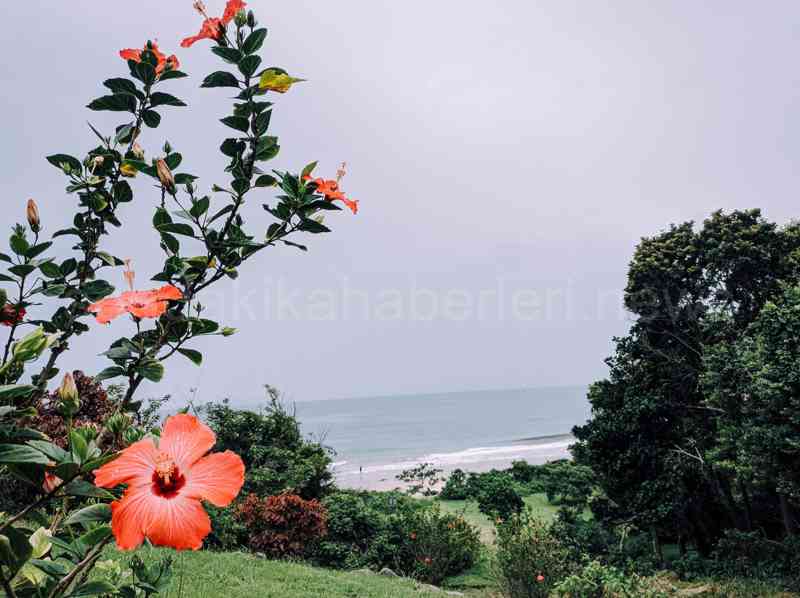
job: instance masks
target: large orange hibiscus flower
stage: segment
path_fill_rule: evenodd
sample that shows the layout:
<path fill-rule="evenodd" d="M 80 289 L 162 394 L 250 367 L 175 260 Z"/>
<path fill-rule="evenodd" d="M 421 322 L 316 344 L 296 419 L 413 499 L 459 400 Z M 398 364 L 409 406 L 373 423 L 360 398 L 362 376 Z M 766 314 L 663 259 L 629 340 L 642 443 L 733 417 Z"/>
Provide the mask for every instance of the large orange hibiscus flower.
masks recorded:
<path fill-rule="evenodd" d="M 199 40 L 206 39 L 211 39 L 217 41 L 221 39 L 225 31 L 225 27 L 236 15 L 240 11 L 246 7 L 246 3 L 242 0 L 228 0 L 222 17 L 209 17 L 206 13 L 204 4 L 201 2 L 195 2 L 194 6 L 205 18 L 201 26 L 200 32 L 196 35 L 185 38 L 181 43 L 181 47 L 189 47 Z"/>
<path fill-rule="evenodd" d="M 167 418 L 158 446 L 150 437 L 140 440 L 122 451 L 119 457 L 95 471 L 95 483 L 98 487 L 112 488 L 120 484 L 128 484 L 121 500 L 112 502 L 112 528 L 118 548 L 128 550 L 136 548 L 147 538 L 155 545 L 197 550 L 211 530 L 210 520 L 201 503 L 207 501 L 218 507 L 228 506 L 238 494 L 244 482 L 244 465 L 240 457 L 231 451 L 207 454 L 217 440 L 212 430 L 192 415 L 182 414 Z"/>
<path fill-rule="evenodd" d="M 145 291 L 125 291 L 118 297 L 105 298 L 88 306 L 87 310 L 96 314 L 96 320 L 100 323 L 107 323 L 125 313 L 129 313 L 137 318 L 157 318 L 165 312 L 168 306 L 168 300 L 180 300 L 183 296 L 181 291 L 174 286 L 168 284 L 158 289 Z"/>
<path fill-rule="evenodd" d="M 171 70 L 177 70 L 179 66 L 178 58 L 174 55 L 167 56 L 159 50 L 157 43 L 154 41 L 148 41 L 142 49 L 124 49 L 119 52 L 120 57 L 126 60 L 132 60 L 136 62 L 140 62 L 142 52 L 148 50 L 154 54 L 157 60 L 156 74 L 161 75 L 165 69 L 169 66 Z"/>
<path fill-rule="evenodd" d="M 327 201 L 342 201 L 355 215 L 358 211 L 358 201 L 347 198 L 344 193 L 340 190 L 338 181 L 334 180 L 326 180 L 322 178 L 313 179 L 309 175 L 305 175 L 304 180 L 313 182 L 316 186 L 316 191 L 324 196 Z"/>

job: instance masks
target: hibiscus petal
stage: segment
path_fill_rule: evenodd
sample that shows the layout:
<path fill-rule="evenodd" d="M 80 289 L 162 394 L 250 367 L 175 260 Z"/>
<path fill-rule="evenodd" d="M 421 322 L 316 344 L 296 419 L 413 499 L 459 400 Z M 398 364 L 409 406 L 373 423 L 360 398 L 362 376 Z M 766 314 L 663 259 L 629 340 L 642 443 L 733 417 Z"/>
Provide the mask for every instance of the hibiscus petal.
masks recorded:
<path fill-rule="evenodd" d="M 188 414 L 178 414 L 167 419 L 165 423 L 159 444 L 159 449 L 172 457 L 181 471 L 185 472 L 212 448 L 216 440 L 214 432 L 197 418 Z"/>
<path fill-rule="evenodd" d="M 148 485 L 152 484 L 152 477 L 155 470 L 155 457 L 158 452 L 152 439 L 146 438 L 134 443 L 121 452 L 119 457 L 94 471 L 96 485 L 100 487 L 111 488 L 124 483 L 130 486 Z"/>
<path fill-rule="evenodd" d="M 156 295 L 158 299 L 163 301 L 168 300 L 179 300 L 183 298 L 182 292 L 176 287 L 168 284 L 160 288 L 156 291 Z"/>
<path fill-rule="evenodd" d="M 165 498 L 150 494 L 154 500 L 147 500 L 148 508 L 153 507 L 153 515 L 148 524 L 145 534 L 154 545 L 171 547 L 180 550 L 186 549 L 197 550 L 201 548 L 203 540 L 211 531 L 211 521 L 199 501 L 188 497 L 184 493 L 180 493 L 172 498 Z"/>
<path fill-rule="evenodd" d="M 87 311 L 96 314 L 96 319 L 100 324 L 105 324 L 125 313 L 127 304 L 119 298 L 108 298 L 91 304 L 87 307 Z"/>
<path fill-rule="evenodd" d="M 139 62 L 141 58 L 141 50 L 135 49 L 124 49 L 119 52 L 120 57 L 126 60 L 133 60 Z"/>
<path fill-rule="evenodd" d="M 141 545 L 144 539 L 146 530 L 157 506 L 153 500 L 157 498 L 148 487 L 128 488 L 121 500 L 111 502 L 112 516 L 111 527 L 119 550 L 132 550 Z"/>
<path fill-rule="evenodd" d="M 227 25 L 235 16 L 238 12 L 246 7 L 246 3 L 242 0 L 228 0 L 222 18 L 222 22 Z"/>
<path fill-rule="evenodd" d="M 186 475 L 187 482 L 181 493 L 191 498 L 205 500 L 219 507 L 224 507 L 230 504 L 238 494 L 243 484 L 245 468 L 241 458 L 236 454 L 230 451 L 208 455 L 196 462 L 188 471 Z"/>
<path fill-rule="evenodd" d="M 128 311 L 134 316 L 141 319 L 146 318 L 157 318 L 165 312 L 167 308 L 167 301 L 155 301 L 139 305 L 135 304 L 129 306 Z"/>

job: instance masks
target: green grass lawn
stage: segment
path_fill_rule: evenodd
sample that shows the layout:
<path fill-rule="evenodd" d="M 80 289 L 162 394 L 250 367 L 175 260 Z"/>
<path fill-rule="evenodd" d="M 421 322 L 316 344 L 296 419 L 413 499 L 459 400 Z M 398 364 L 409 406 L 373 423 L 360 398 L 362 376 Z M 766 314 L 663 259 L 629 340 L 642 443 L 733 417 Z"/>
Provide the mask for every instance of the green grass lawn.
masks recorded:
<path fill-rule="evenodd" d="M 167 592 L 159 595 L 165 598 L 207 598 L 211 597 L 242 598 L 427 598 L 443 595 L 426 591 L 410 580 L 355 572 L 340 572 L 287 562 L 266 560 L 246 553 L 201 551 L 176 553 L 172 551 L 152 548 L 142 548 L 135 553 L 147 563 L 167 555 L 175 556 L 173 580 Z M 109 550 L 109 557 L 124 560 L 129 559 L 132 554 Z"/>
<path fill-rule="evenodd" d="M 480 529 L 482 541 L 487 544 L 494 544 L 494 525 L 484 514 L 479 511 L 476 501 L 454 500 L 437 500 L 444 511 L 460 514 L 471 524 Z M 550 504 L 544 494 L 534 494 L 523 497 L 525 504 L 532 509 L 537 517 L 548 523 L 555 517 L 558 507 Z"/>

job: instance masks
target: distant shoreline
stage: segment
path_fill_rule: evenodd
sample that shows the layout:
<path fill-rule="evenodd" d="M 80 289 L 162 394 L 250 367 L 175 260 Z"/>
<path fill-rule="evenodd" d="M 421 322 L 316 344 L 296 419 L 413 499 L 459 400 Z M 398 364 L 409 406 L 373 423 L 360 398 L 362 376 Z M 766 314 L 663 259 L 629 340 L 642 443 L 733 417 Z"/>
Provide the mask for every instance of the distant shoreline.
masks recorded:
<path fill-rule="evenodd" d="M 338 485 L 344 488 L 384 491 L 404 488 L 408 485 L 396 479 L 398 474 L 421 463 L 431 463 L 435 467 L 443 470 L 443 475 L 448 476 L 456 469 L 476 473 L 488 471 L 492 469 L 505 469 L 510 467 L 513 461 L 522 460 L 532 464 L 541 464 L 554 460 L 571 458 L 568 448 L 576 439 L 570 434 L 550 434 L 512 441 L 512 444 L 489 447 L 474 447 L 447 453 L 437 453 L 386 463 L 359 465 L 348 460 L 335 463 L 333 469 L 334 476 Z"/>

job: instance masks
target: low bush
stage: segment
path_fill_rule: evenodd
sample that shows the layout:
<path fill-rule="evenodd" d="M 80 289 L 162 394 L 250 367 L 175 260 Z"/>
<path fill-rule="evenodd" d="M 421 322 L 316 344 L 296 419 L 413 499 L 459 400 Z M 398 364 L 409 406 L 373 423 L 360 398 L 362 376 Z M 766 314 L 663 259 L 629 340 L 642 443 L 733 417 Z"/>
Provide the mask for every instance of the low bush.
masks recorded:
<path fill-rule="evenodd" d="M 462 469 L 455 469 L 447 479 L 445 484 L 440 493 L 439 498 L 447 500 L 466 500 L 469 496 L 469 490 L 467 486 L 467 475 Z"/>
<path fill-rule="evenodd" d="M 368 567 L 374 569 L 388 567 L 403 575 L 411 576 L 429 583 L 438 583 L 446 576 L 458 574 L 472 566 L 480 554 L 479 532 L 461 517 L 441 512 L 437 505 L 413 499 L 396 492 L 371 492 L 339 491 L 324 498 L 323 503 L 328 513 L 328 534 L 315 548 L 313 559 L 317 564 L 338 568 L 353 568 Z"/>
<path fill-rule="evenodd" d="M 329 467 L 331 463 L 331 450 L 317 442 L 308 441 L 302 434 L 298 420 L 284 405 L 277 389 L 267 386 L 267 406 L 260 412 L 233 409 L 227 400 L 218 404 L 207 404 L 203 409 L 208 424 L 217 435 L 216 451 L 230 450 L 240 455 L 245 464 L 247 474 L 243 491 L 261 496 L 270 496 L 288 492 L 298 495 L 305 499 L 319 499 L 333 488 L 333 477 Z"/>
<path fill-rule="evenodd" d="M 523 509 L 524 503 L 510 476 L 503 476 L 499 475 L 488 478 L 482 486 L 477 498 L 479 510 L 489 517 L 505 520 L 518 513 Z"/>
<path fill-rule="evenodd" d="M 658 587 L 656 579 L 652 581 L 637 575 L 628 574 L 614 567 L 604 565 L 597 561 L 591 561 L 580 570 L 567 577 L 555 585 L 553 592 L 555 596 L 567 598 L 659 598 L 669 596 L 666 592 Z"/>
<path fill-rule="evenodd" d="M 573 571 L 569 551 L 549 527 L 535 517 L 528 508 L 497 525 L 496 552 L 492 568 L 498 586 L 502 593 L 509 598 L 545 598 L 563 580 Z"/>
<path fill-rule="evenodd" d="M 400 573 L 434 584 L 440 584 L 446 577 L 458 574 L 468 569 L 477 561 L 481 547 L 479 531 L 464 520 L 461 516 L 441 512 L 437 505 L 414 513 L 403 522 L 404 528 L 411 530 L 400 554 Z"/>
<path fill-rule="evenodd" d="M 305 500 L 296 495 L 286 493 L 261 499 L 253 494 L 248 495 L 239 505 L 236 510 L 236 519 L 247 528 L 250 535 L 249 546 L 253 550 L 262 552 L 274 558 L 303 557 L 311 553 L 314 547 L 327 533 L 327 512 L 318 500 Z"/>

